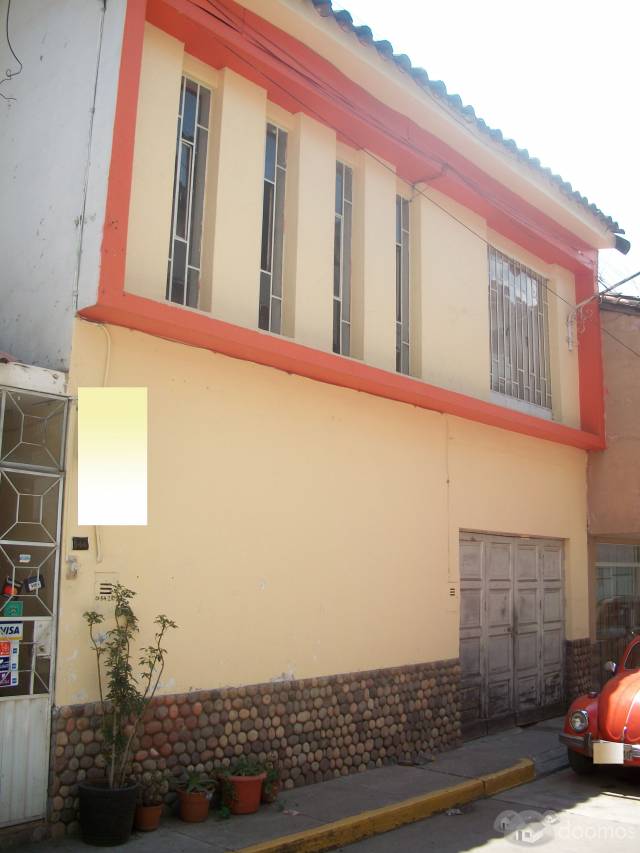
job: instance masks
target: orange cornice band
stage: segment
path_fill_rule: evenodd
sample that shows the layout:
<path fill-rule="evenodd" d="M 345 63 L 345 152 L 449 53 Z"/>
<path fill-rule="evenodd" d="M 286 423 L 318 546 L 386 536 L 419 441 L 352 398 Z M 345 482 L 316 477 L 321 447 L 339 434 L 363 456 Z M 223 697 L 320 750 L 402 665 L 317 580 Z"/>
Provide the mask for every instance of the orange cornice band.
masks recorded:
<path fill-rule="evenodd" d="M 118 325 L 232 357 L 275 368 L 299 376 L 401 402 L 582 449 L 602 449 L 601 439 L 596 435 L 522 413 L 432 385 L 419 380 L 373 367 L 362 362 L 310 348 L 285 338 L 231 324 L 166 303 L 161 303 L 131 294 L 119 294 L 102 303 L 82 310 L 79 315 L 89 320 Z"/>

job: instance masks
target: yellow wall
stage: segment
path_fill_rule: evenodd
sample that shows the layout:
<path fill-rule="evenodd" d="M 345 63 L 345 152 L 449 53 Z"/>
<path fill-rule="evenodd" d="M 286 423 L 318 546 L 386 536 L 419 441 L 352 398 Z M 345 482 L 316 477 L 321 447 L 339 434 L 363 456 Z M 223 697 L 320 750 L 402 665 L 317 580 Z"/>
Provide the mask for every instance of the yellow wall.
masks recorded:
<path fill-rule="evenodd" d="M 333 189 L 336 156 L 349 161 L 354 170 L 354 213 L 352 251 L 353 356 L 383 369 L 395 370 L 395 195 L 398 190 L 411 200 L 411 373 L 417 378 L 499 404 L 504 398 L 490 392 L 490 368 L 487 251 L 484 239 L 549 278 L 550 288 L 571 304 L 575 304 L 573 275 L 565 269 L 547 264 L 488 229 L 484 220 L 431 188 L 422 186 L 418 193 L 397 184 L 393 168 L 368 154 L 337 145 L 334 131 L 303 115 L 290 115 L 266 101 L 266 91 L 227 69 L 218 73 L 183 53 L 180 43 L 147 24 L 144 47 L 127 256 L 126 289 L 155 299 L 164 300 L 179 80 L 183 70 L 214 90 L 208 163 L 203 248 L 201 309 L 227 321 L 257 329 L 265 122 L 269 119 L 289 132 L 285 224 L 283 333 L 307 345 L 330 352 L 332 341 Z M 549 307 L 553 418 L 573 427 L 580 427 L 577 349 L 570 353 L 566 342 L 567 305 L 550 292 Z"/>
<path fill-rule="evenodd" d="M 91 550 L 77 555 L 80 565 L 77 578 L 61 577 L 60 630 L 56 701 L 59 705 L 93 699 L 96 689 L 93 663 L 79 614 L 93 607 L 96 572 L 117 572 L 119 580 L 137 590 L 143 640 L 148 639 L 153 615 L 164 611 L 182 626 L 168 641 L 169 661 L 164 692 L 266 681 L 285 674 L 296 678 L 454 657 L 458 654 L 458 610 L 447 593 L 458 577 L 458 530 L 467 529 L 566 538 L 567 638 L 588 635 L 585 456 L 583 452 L 332 386 L 111 326 L 111 355 L 106 385 L 149 387 L 149 526 L 101 528 L 101 562 L 97 562 L 94 529 L 76 527 L 76 441 L 71 427 L 63 543 L 68 548 L 73 535 L 90 536 Z M 98 327 L 76 320 L 69 390 L 103 384 L 107 338 Z"/>

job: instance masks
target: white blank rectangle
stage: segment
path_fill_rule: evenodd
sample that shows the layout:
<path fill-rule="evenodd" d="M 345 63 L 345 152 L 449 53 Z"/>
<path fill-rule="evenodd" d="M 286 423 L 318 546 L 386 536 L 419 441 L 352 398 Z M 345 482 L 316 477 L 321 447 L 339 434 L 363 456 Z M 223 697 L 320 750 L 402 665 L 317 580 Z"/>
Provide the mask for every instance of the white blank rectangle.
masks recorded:
<path fill-rule="evenodd" d="M 78 525 L 147 525 L 147 388 L 79 388 L 78 393 Z"/>

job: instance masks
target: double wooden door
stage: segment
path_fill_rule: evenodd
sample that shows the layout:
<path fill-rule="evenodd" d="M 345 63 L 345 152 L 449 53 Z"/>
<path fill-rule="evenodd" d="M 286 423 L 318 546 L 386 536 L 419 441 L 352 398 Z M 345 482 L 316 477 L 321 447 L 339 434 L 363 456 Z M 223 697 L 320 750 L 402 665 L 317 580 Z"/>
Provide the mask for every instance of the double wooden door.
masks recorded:
<path fill-rule="evenodd" d="M 564 631 L 563 546 L 561 541 L 470 533 L 462 533 L 460 541 L 460 652 L 462 674 L 462 726 L 467 736 L 478 735 L 502 726 L 533 721 L 562 713 L 564 682 Z"/>

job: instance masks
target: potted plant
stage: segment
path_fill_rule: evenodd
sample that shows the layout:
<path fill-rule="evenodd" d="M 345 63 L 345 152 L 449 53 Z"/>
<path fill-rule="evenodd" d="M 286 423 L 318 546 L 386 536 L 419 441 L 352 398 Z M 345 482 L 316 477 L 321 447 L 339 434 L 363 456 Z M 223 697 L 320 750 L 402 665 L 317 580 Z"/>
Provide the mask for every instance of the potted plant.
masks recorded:
<path fill-rule="evenodd" d="M 280 792 L 280 769 L 274 760 L 269 760 L 265 765 L 264 771 L 266 775 L 262 787 L 262 803 L 275 803 Z"/>
<path fill-rule="evenodd" d="M 166 771 L 161 770 L 146 771 L 132 778 L 138 784 L 138 797 L 134 822 L 135 829 L 141 831 L 152 831 L 157 829 L 159 825 L 163 808 L 165 796 L 169 789 L 169 783 Z"/>
<path fill-rule="evenodd" d="M 225 774 L 225 781 L 227 789 L 227 803 L 232 814 L 247 814 L 255 812 L 259 809 L 262 792 L 262 787 L 267 775 L 263 764 L 251 756 L 242 756 L 234 763 Z"/>
<path fill-rule="evenodd" d="M 131 766 L 132 744 L 142 718 L 158 687 L 164 668 L 166 651 L 162 645 L 167 630 L 178 627 L 167 617 L 161 614 L 155 618 L 156 631 L 153 644 L 139 650 L 137 676 L 132 662 L 133 646 L 139 630 L 138 621 L 131 604 L 134 592 L 117 583 L 113 588 L 114 616 L 115 626 L 102 635 L 97 635 L 96 627 L 105 621 L 103 615 L 93 611 L 83 614 L 88 626 L 91 644 L 96 657 L 100 703 L 102 715 L 103 753 L 106 765 L 105 780 L 101 782 L 80 782 L 79 787 L 80 826 L 85 843 L 101 846 L 117 845 L 126 842 L 132 829 L 138 793 L 136 781 L 131 781 Z"/>
<path fill-rule="evenodd" d="M 215 785 L 215 780 L 207 777 L 203 774 L 191 771 L 187 773 L 186 781 L 178 788 L 179 810 L 179 817 L 186 822 L 202 822 L 207 818 L 213 789 Z"/>

